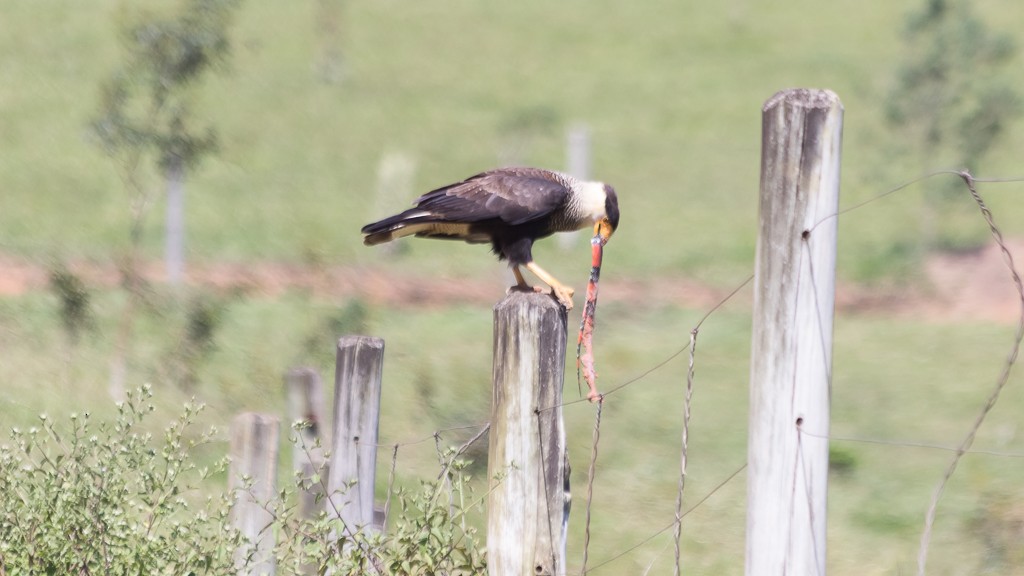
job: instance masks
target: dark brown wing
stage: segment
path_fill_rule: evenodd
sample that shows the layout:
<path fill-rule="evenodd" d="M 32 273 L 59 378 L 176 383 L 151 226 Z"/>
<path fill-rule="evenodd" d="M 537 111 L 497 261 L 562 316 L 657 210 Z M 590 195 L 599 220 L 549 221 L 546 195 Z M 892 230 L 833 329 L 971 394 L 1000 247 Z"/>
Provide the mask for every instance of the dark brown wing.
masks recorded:
<path fill-rule="evenodd" d="M 498 219 L 512 226 L 542 218 L 564 206 L 570 191 L 558 173 L 534 168 L 501 168 L 478 174 L 458 183 L 434 190 L 422 196 L 414 203 L 418 209 L 429 212 L 433 218 L 449 222 L 475 222 Z"/>

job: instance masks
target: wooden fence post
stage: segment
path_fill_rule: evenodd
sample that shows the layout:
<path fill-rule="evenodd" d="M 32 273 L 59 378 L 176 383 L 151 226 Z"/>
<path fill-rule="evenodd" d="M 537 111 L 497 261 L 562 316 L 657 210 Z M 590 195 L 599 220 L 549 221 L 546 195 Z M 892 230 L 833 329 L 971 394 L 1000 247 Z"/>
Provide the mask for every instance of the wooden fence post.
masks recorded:
<path fill-rule="evenodd" d="M 239 576 L 263 575 L 274 576 L 275 564 L 272 549 L 274 545 L 274 532 L 267 527 L 273 522 L 273 517 L 261 506 L 272 501 L 276 495 L 277 462 L 279 450 L 279 421 L 275 416 L 253 413 L 241 413 L 232 420 L 230 435 L 230 460 L 229 487 L 236 497 L 231 512 L 232 525 L 251 542 L 235 551 L 235 564 L 240 568 Z M 243 477 L 251 479 L 251 490 L 243 490 L 244 483 Z M 244 568 L 245 560 L 251 553 L 253 562 Z"/>
<path fill-rule="evenodd" d="M 289 370 L 285 376 L 289 423 L 308 421 L 310 425 L 296 432 L 297 441 L 292 444 L 292 470 L 300 472 L 303 480 L 308 480 L 316 474 L 320 474 L 321 480 L 299 494 L 300 516 L 304 518 L 315 518 L 322 506 L 317 504 L 317 497 L 325 495 L 329 475 L 325 463 L 323 447 L 329 444 L 324 434 L 328 423 L 324 417 L 324 395 L 322 382 L 319 374 L 315 369 L 308 367 L 297 367 Z M 317 439 L 322 445 L 317 446 Z"/>
<path fill-rule="evenodd" d="M 346 336 L 339 339 L 337 347 L 332 443 L 329 471 L 327 512 L 330 517 L 341 517 L 349 536 L 362 529 L 373 528 L 375 475 L 384 345 L 382 339 L 362 336 Z M 354 480 L 355 486 L 348 487 Z"/>
<path fill-rule="evenodd" d="M 748 457 L 748 495 L 746 575 L 825 575 L 828 451 L 837 213 L 843 108 L 837 96 L 830 91 L 799 89 L 780 92 L 766 102 L 763 111 L 760 223 L 755 270 Z"/>
<path fill-rule="evenodd" d="M 520 576 L 524 574 L 563 574 L 565 570 L 565 537 L 569 508 L 567 463 L 561 405 L 565 358 L 567 314 L 564 308 L 548 295 L 520 292 L 512 292 L 494 307 L 493 393 L 489 442 L 488 477 L 504 477 L 488 496 L 487 570 L 491 576 Z"/>

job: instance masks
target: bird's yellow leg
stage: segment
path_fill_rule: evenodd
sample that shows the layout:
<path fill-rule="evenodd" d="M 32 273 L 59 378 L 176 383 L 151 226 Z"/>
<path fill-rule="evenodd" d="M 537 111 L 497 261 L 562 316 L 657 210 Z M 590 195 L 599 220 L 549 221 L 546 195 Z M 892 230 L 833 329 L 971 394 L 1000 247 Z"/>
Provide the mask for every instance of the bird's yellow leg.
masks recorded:
<path fill-rule="evenodd" d="M 509 293 L 514 290 L 532 292 L 543 293 L 547 292 L 545 288 L 538 286 L 531 286 L 524 277 L 518 265 L 516 265 L 511 267 L 513 273 L 517 283 L 515 286 L 511 286 L 508 290 Z"/>
<path fill-rule="evenodd" d="M 525 264 L 526 268 L 544 282 L 550 286 L 554 295 L 563 305 L 567 310 L 572 309 L 573 305 L 572 298 L 575 291 L 571 288 L 562 284 L 551 275 L 532 261 Z"/>
<path fill-rule="evenodd" d="M 514 275 L 517 282 L 518 287 L 523 288 L 529 286 L 525 280 L 520 270 L 518 265 L 512 266 L 512 271 Z"/>

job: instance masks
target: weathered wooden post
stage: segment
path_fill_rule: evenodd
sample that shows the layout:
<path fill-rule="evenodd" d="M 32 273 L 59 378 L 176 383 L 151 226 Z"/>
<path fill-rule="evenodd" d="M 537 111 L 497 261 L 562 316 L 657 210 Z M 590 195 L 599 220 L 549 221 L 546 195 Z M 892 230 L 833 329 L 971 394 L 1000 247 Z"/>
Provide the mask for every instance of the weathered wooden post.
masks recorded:
<path fill-rule="evenodd" d="M 239 548 L 235 551 L 235 562 L 241 576 L 272 575 L 276 572 L 272 550 L 274 545 L 274 532 L 268 528 L 273 520 L 272 515 L 262 506 L 274 500 L 276 493 L 277 461 L 279 450 L 279 420 L 274 416 L 255 413 L 242 413 L 235 417 L 230 427 L 230 454 L 229 487 L 234 493 L 235 501 L 231 511 L 231 524 L 246 537 L 250 544 Z M 243 567 L 245 560 L 251 553 L 253 562 Z M 246 477 L 252 482 L 249 490 L 244 489 Z"/>
<path fill-rule="evenodd" d="M 746 575 L 825 575 L 826 510 L 836 235 L 843 108 L 837 96 L 831 91 L 799 89 L 779 92 L 764 104 L 760 201 L 760 223 L 755 270 L 748 459 L 748 499 L 746 561 Z"/>
<path fill-rule="evenodd" d="M 285 376 L 289 423 L 308 422 L 307 426 L 296 432 L 296 441 L 292 446 L 292 471 L 299 471 L 303 480 L 309 480 L 316 474 L 320 474 L 321 480 L 299 494 L 300 515 L 304 518 L 314 518 L 322 507 L 317 504 L 317 498 L 324 495 L 329 471 L 325 468 L 324 447 L 330 443 L 323 436 L 327 423 L 324 417 L 324 395 L 322 382 L 319 374 L 315 369 L 308 367 L 297 367 L 289 370 Z"/>
<path fill-rule="evenodd" d="M 337 347 L 332 443 L 329 469 L 327 510 L 328 516 L 341 518 L 348 536 L 362 529 L 371 529 L 374 518 L 374 495 L 384 344 L 382 339 L 363 336 L 346 336 L 339 339 Z"/>
<path fill-rule="evenodd" d="M 522 292 L 512 292 L 494 307 L 493 393 L 489 442 L 488 476 L 504 478 L 489 494 L 487 545 L 488 571 L 491 576 L 534 574 L 556 575 L 565 573 L 565 533 L 569 514 L 568 469 L 561 407 L 565 360 L 567 314 L 565 309 L 548 295 Z"/>

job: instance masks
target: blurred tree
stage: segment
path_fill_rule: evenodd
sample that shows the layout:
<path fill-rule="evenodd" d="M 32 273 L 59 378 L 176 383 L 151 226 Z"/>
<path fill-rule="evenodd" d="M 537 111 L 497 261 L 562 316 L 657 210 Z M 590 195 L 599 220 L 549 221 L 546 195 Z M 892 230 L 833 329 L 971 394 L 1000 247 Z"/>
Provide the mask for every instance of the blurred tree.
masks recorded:
<path fill-rule="evenodd" d="M 90 295 L 84 283 L 79 276 L 70 271 L 62 261 L 52 265 L 49 271 L 49 286 L 51 290 L 58 298 L 60 302 L 60 317 L 70 346 L 77 344 L 82 333 L 93 324 Z"/>
<path fill-rule="evenodd" d="M 122 27 L 123 63 L 103 84 L 100 110 L 90 126 L 104 150 L 116 163 L 130 197 L 131 223 L 129 253 L 121 266 L 124 285 L 129 294 L 119 331 L 117 356 L 113 367 L 111 391 L 116 398 L 123 390 L 124 353 L 132 331 L 132 314 L 142 289 L 137 263 L 145 218 L 154 196 L 153 186 L 147 185 L 142 174 L 143 167 L 151 163 L 164 175 L 167 193 L 167 230 L 166 247 L 168 278 L 172 284 L 180 283 L 184 266 L 184 181 L 186 171 L 215 149 L 216 139 L 212 128 L 197 128 L 191 118 L 191 87 L 215 65 L 224 61 L 229 49 L 228 25 L 239 0 L 182 0 L 175 11 L 165 14 L 141 13 Z"/>
<path fill-rule="evenodd" d="M 64 382 L 66 386 L 72 386 L 75 379 L 74 366 L 74 359 L 78 345 L 84 332 L 95 327 L 93 316 L 90 294 L 81 278 L 68 269 L 64 262 L 56 262 L 49 267 L 49 287 L 60 303 L 59 314 L 66 338 L 63 357 L 64 361 Z"/>
<path fill-rule="evenodd" d="M 228 307 L 228 300 L 204 292 L 197 292 L 185 303 L 185 322 L 178 337 L 166 355 L 164 363 L 164 375 L 181 389 L 186 392 L 194 394 L 199 383 L 199 374 L 203 364 L 217 350 L 217 335 L 223 323 Z"/>
<path fill-rule="evenodd" d="M 889 96 L 886 112 L 891 126 L 908 134 L 911 142 L 910 153 L 923 163 L 940 162 L 977 171 L 982 159 L 1021 111 L 1021 98 L 1009 73 L 1009 66 L 1018 50 L 1009 35 L 994 33 L 972 12 L 972 3 L 967 0 L 926 0 L 923 9 L 908 15 L 905 29 L 906 59 L 899 67 L 895 84 Z M 951 178 L 951 185 L 926 198 L 924 242 L 926 248 L 965 248 L 974 242 L 955 226 L 936 229 L 935 218 L 947 217 L 955 209 L 950 200 L 963 189 Z M 957 224 L 955 216 L 948 224 Z M 961 203 L 972 210 L 972 205 Z"/>

